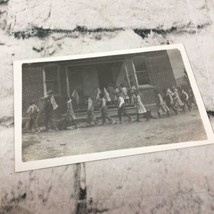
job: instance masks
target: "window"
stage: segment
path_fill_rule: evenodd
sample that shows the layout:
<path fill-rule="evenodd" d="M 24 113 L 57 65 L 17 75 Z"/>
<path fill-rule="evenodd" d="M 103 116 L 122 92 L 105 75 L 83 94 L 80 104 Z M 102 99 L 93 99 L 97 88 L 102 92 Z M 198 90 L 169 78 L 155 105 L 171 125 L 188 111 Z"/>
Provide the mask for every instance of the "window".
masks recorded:
<path fill-rule="evenodd" d="M 60 94 L 59 77 L 58 70 L 58 66 L 54 65 L 50 65 L 52 66 L 46 66 L 45 69 L 45 81 L 47 93 L 50 90 L 52 90 L 55 95 L 59 95 Z"/>
<path fill-rule="evenodd" d="M 133 65 L 134 65 L 139 85 L 144 85 L 149 84 L 151 83 L 150 78 L 149 72 L 147 66 L 146 61 L 144 57 L 134 57 L 133 60 Z"/>

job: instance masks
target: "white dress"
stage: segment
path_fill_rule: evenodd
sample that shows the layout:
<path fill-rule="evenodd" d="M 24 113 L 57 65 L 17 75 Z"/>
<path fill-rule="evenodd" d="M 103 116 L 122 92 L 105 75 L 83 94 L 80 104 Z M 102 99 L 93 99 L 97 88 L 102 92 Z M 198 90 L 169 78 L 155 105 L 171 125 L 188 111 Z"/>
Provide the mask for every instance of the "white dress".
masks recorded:
<path fill-rule="evenodd" d="M 75 120 L 76 118 L 73 108 L 72 101 L 70 98 L 67 102 L 67 116 L 69 120 Z"/>
<path fill-rule="evenodd" d="M 111 102 L 111 99 L 109 94 L 107 90 L 106 89 L 105 87 L 104 89 L 104 94 L 107 101 L 107 102 Z"/>
<path fill-rule="evenodd" d="M 52 95 L 50 99 L 51 99 L 51 103 L 53 107 L 54 112 L 58 107 L 58 106 L 55 99 L 53 95 Z"/>
<path fill-rule="evenodd" d="M 169 112 L 169 109 L 165 102 L 164 102 L 162 97 L 159 93 L 157 96 L 158 96 L 158 110 L 159 114 L 161 110 L 163 113 Z"/>
<path fill-rule="evenodd" d="M 136 97 L 136 105 L 138 114 L 142 114 L 147 112 L 146 109 L 143 104 L 141 100 L 140 94 L 139 96 L 138 94 Z"/>
<path fill-rule="evenodd" d="M 175 103 L 175 106 L 180 106 L 180 107 L 184 106 L 183 102 L 181 100 L 177 91 L 176 90 L 173 94 L 173 98 Z"/>

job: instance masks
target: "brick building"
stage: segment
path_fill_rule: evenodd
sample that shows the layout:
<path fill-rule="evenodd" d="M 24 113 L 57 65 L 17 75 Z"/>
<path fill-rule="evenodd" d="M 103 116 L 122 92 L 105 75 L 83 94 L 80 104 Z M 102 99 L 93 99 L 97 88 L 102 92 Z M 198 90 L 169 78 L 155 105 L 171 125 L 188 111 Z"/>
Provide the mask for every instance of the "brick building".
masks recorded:
<path fill-rule="evenodd" d="M 48 90 L 53 90 L 56 100 L 60 107 L 60 113 L 64 114 L 65 110 L 66 97 L 70 96 L 75 89 L 78 93 L 80 98 L 78 109 L 87 110 L 86 109 L 85 97 L 89 95 L 95 100 L 97 87 L 101 90 L 109 84 L 116 85 L 124 84 L 129 89 L 131 82 L 141 91 L 143 103 L 149 108 L 155 105 L 154 86 L 161 89 L 175 85 L 176 85 L 176 81 L 172 69 L 169 57 L 166 50 L 162 51 L 157 51 L 133 54 L 129 54 L 114 56 L 101 57 L 73 60 L 59 61 L 40 63 L 23 64 L 22 70 L 23 72 L 22 78 L 23 112 L 32 100 L 40 106 L 41 98 L 45 96 Z"/>

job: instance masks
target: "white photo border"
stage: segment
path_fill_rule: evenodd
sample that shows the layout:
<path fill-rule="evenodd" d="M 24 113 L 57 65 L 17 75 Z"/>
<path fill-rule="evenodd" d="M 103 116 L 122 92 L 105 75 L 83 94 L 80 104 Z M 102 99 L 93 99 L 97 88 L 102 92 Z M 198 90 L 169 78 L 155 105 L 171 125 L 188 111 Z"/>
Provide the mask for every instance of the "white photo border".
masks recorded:
<path fill-rule="evenodd" d="M 199 90 L 192 70 L 183 44 L 174 44 L 172 45 L 165 45 L 126 50 L 115 51 L 99 53 L 76 55 L 72 56 L 54 57 L 26 60 L 14 61 L 14 83 L 15 125 L 15 171 L 18 172 L 22 171 L 39 169 L 77 163 L 106 159 L 127 156 L 135 155 L 168 150 L 184 148 L 205 145 L 214 143 L 214 136 L 212 128 L 204 106 L 202 98 Z M 188 75 L 190 82 L 198 107 L 205 131 L 207 136 L 207 140 L 199 141 L 191 141 L 178 143 L 157 145 L 155 146 L 149 146 L 137 148 L 133 148 L 116 150 L 86 154 L 77 155 L 54 158 L 48 159 L 25 162 L 22 161 L 22 123 L 21 125 L 22 117 L 22 64 L 27 63 L 60 61 L 81 59 L 98 57 L 113 56 L 127 54 L 131 54 L 155 51 L 168 50 L 171 49 L 177 49 L 180 51 L 182 59 Z"/>

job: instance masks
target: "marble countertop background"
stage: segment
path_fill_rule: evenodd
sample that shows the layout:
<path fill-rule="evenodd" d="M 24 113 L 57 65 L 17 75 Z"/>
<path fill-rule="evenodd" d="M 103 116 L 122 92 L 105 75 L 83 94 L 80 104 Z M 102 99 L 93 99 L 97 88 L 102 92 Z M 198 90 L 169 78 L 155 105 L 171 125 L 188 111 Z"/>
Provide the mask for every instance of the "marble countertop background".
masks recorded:
<path fill-rule="evenodd" d="M 207 110 L 214 111 L 214 74 L 213 70 L 214 66 L 214 4 L 213 0 L 162 0 L 158 1 L 136 0 L 113 1 L 109 0 L 81 0 L 77 1 L 65 0 L 60 1 L 54 0 L 0 0 L 0 121 L 0 213 L 42 214 L 75 213 L 122 213 L 126 214 L 139 213 L 176 213 L 189 214 L 201 213 L 209 214 L 214 213 L 214 146 L 210 145 L 134 156 L 51 168 L 18 173 L 14 173 L 14 138 L 13 115 L 13 60 L 51 56 L 56 56 L 107 51 L 151 46 L 169 43 L 184 43 L 187 52 Z M 79 201 L 79 196 L 85 200 Z"/>

